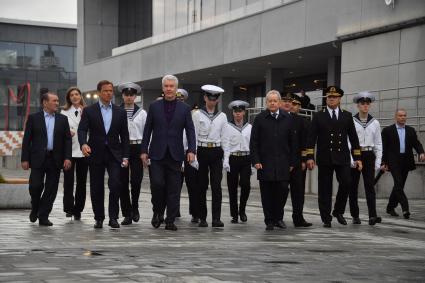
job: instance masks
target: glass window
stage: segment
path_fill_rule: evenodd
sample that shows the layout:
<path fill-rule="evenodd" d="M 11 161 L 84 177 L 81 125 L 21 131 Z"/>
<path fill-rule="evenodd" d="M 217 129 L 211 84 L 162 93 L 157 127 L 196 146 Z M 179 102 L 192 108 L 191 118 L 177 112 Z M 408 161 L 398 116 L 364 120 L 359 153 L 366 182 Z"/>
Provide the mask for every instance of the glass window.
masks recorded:
<path fill-rule="evenodd" d="M 25 60 L 24 53 L 24 43 L 2 42 L 0 40 L 0 67 L 1 69 L 8 68 L 22 68 L 24 65 Z"/>
<path fill-rule="evenodd" d="M 58 68 L 62 69 L 67 72 L 73 72 L 75 71 L 74 66 L 74 62 L 73 47 L 65 46 L 58 46 L 52 45 L 51 48 L 52 53 L 49 53 L 51 57 L 55 58 L 51 60 L 49 60 L 49 62 L 53 62 Z"/>
<path fill-rule="evenodd" d="M 29 69 L 41 69 L 41 59 L 43 55 L 43 51 L 47 49 L 48 47 L 47 45 L 35 44 L 25 44 L 25 57 L 27 58 L 27 62 L 26 67 Z"/>

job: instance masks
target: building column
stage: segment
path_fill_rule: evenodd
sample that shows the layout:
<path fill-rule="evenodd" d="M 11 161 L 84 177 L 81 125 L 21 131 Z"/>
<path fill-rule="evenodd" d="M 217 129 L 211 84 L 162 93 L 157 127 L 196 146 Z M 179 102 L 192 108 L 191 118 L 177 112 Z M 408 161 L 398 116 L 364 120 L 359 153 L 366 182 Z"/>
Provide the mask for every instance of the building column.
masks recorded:
<path fill-rule="evenodd" d="M 232 101 L 234 96 L 233 91 L 233 78 L 225 77 L 218 79 L 218 86 L 219 86 L 225 90 L 224 94 L 220 96 L 219 110 L 220 110 L 228 115 L 228 119 L 230 119 L 231 112 L 228 108 L 228 104 Z"/>
<path fill-rule="evenodd" d="M 327 86 L 333 85 L 340 86 L 341 78 L 341 57 L 337 56 L 338 57 L 332 57 L 328 58 L 327 75 Z"/>
<path fill-rule="evenodd" d="M 278 68 L 270 68 L 266 70 L 266 93 L 271 90 L 276 90 L 280 92 L 284 90 L 284 84 L 283 80 L 284 76 L 284 69 Z"/>

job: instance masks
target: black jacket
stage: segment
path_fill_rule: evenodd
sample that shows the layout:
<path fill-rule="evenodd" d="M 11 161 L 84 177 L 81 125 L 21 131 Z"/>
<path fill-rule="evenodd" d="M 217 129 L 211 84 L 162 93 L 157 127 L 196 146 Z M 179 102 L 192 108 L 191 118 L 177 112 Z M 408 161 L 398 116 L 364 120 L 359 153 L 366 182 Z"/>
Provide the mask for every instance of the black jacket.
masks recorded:
<path fill-rule="evenodd" d="M 297 161 L 297 165 L 301 165 L 301 162 L 305 162 L 306 155 L 306 151 L 305 150 L 307 146 L 307 142 L 310 124 L 308 120 L 301 116 L 295 113 L 290 113 L 290 114 L 293 118 L 294 124 L 294 128 L 296 132 L 297 136 L 298 146 L 296 151 Z"/>
<path fill-rule="evenodd" d="M 258 180 L 267 181 L 280 181 L 289 180 L 290 172 L 288 167 L 295 166 L 297 162 L 297 153 L 298 145 L 297 136 L 293 127 L 293 119 L 289 114 L 281 110 L 277 119 L 270 115 L 270 111 L 266 110 L 258 114 L 255 119 L 251 130 L 250 147 L 251 160 L 253 165 L 261 162 L 263 169 L 257 171 L 257 176 Z"/>
<path fill-rule="evenodd" d="M 398 134 L 397 129 L 395 124 L 384 128 L 382 132 L 383 153 L 382 162 L 390 167 L 400 165 L 400 143 Z M 414 148 L 419 155 L 425 152 L 422 145 L 418 139 L 415 129 L 411 127 L 406 125 L 405 128 L 405 150 L 406 158 L 405 163 L 401 166 L 407 166 L 408 171 L 416 169 L 415 162 L 412 149 Z"/>
<path fill-rule="evenodd" d="M 94 104 L 84 108 L 78 130 L 78 138 L 80 145 L 87 144 L 90 146 L 92 152 L 88 158 L 89 162 L 102 163 L 105 150 L 108 147 L 115 158 L 120 164 L 123 158 L 129 158 L 129 135 L 127 123 L 127 114 L 125 110 L 116 105 L 112 104 L 112 118 L 110 128 L 107 134 L 105 133 L 104 125 L 99 103 Z"/>
<path fill-rule="evenodd" d="M 306 150 L 307 159 L 314 159 L 314 148 L 317 141 L 317 152 L 316 157 L 318 165 L 350 165 L 351 161 L 347 138 L 351 142 L 352 155 L 354 160 L 359 160 L 361 155 L 359 142 L 352 115 L 350 112 L 340 109 L 338 119 L 335 123 L 325 107 L 323 110 L 315 114 L 312 121 Z"/>
<path fill-rule="evenodd" d="M 30 115 L 29 115 L 26 124 L 22 145 L 22 151 L 21 162 L 29 162 L 31 168 L 41 168 L 46 157 L 47 145 L 47 132 L 44 115 L 44 110 Z M 67 116 L 55 112 L 55 122 L 53 136 L 53 157 L 58 168 L 62 168 L 65 159 L 71 160 L 72 156 L 72 142 Z"/>

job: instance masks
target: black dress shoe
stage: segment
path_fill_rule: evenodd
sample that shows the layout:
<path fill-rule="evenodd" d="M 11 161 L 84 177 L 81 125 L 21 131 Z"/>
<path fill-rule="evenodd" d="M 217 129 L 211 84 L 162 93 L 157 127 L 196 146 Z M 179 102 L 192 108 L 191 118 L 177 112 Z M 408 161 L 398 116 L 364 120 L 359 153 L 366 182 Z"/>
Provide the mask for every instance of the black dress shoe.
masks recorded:
<path fill-rule="evenodd" d="M 232 217 L 231 223 L 235 224 L 238 223 L 238 218 L 236 217 Z"/>
<path fill-rule="evenodd" d="M 220 220 L 218 219 L 216 219 L 212 221 L 212 227 L 224 227 L 224 223 Z"/>
<path fill-rule="evenodd" d="M 199 223 L 199 218 L 194 216 L 192 216 L 191 223 Z"/>
<path fill-rule="evenodd" d="M 247 216 L 245 212 L 241 212 L 239 213 L 240 217 L 240 220 L 243 222 L 247 222 Z"/>
<path fill-rule="evenodd" d="M 112 228 L 120 228 L 120 226 L 117 220 L 115 219 L 110 219 L 108 225 Z"/>
<path fill-rule="evenodd" d="M 96 220 L 95 225 L 94 223 L 94 228 L 97 229 L 99 229 L 103 228 L 103 220 Z"/>
<path fill-rule="evenodd" d="M 198 227 L 208 227 L 208 224 L 206 220 L 203 220 L 201 219 L 198 225 Z"/>
<path fill-rule="evenodd" d="M 394 217 L 398 217 L 400 215 L 396 213 L 394 209 L 388 210 L 387 208 L 387 214 L 388 214 Z"/>
<path fill-rule="evenodd" d="M 324 228 L 331 228 L 331 222 L 325 222 L 323 225 Z"/>
<path fill-rule="evenodd" d="M 135 209 L 132 214 L 132 219 L 134 222 L 138 222 L 140 219 L 140 214 L 138 209 Z"/>
<path fill-rule="evenodd" d="M 382 222 L 382 218 L 378 216 L 376 218 L 376 223 L 381 223 Z"/>
<path fill-rule="evenodd" d="M 353 217 L 353 219 L 352 223 L 355 224 L 361 224 L 361 221 L 359 217 Z"/>
<path fill-rule="evenodd" d="M 51 226 L 54 224 L 51 222 L 47 219 L 44 220 L 40 219 L 39 222 L 39 226 Z"/>
<path fill-rule="evenodd" d="M 29 216 L 30 223 L 31 222 L 33 223 L 36 222 L 38 218 L 37 213 L 33 212 L 31 212 Z"/>
<path fill-rule="evenodd" d="M 283 220 L 280 220 L 275 223 L 275 227 L 278 227 L 282 229 L 286 229 L 287 227 Z"/>
<path fill-rule="evenodd" d="M 181 216 L 181 214 L 179 210 L 176 215 L 177 218 L 180 218 Z"/>
<path fill-rule="evenodd" d="M 347 225 L 347 223 L 345 219 L 342 214 L 335 214 L 337 213 L 333 214 L 333 215 L 341 225 Z"/>
<path fill-rule="evenodd" d="M 410 213 L 409 211 L 405 211 L 407 212 L 403 212 L 403 216 L 405 219 L 409 219 L 411 214 Z"/>
<path fill-rule="evenodd" d="M 73 214 L 68 212 L 66 214 L 67 219 L 68 218 L 72 218 Z"/>
<path fill-rule="evenodd" d="M 265 229 L 266 231 L 270 231 L 274 230 L 274 226 L 276 226 L 272 223 L 268 223 L 270 224 L 267 224 Z"/>
<path fill-rule="evenodd" d="M 298 222 L 294 222 L 294 227 L 298 228 L 303 227 L 308 227 L 312 226 L 312 223 L 310 223 L 304 220 Z"/>
<path fill-rule="evenodd" d="M 370 217 L 369 220 L 369 225 L 373 226 L 374 225 L 377 223 L 377 217 Z"/>
<path fill-rule="evenodd" d="M 159 214 L 155 213 L 154 214 L 152 218 L 151 223 L 154 228 L 159 228 L 161 224 L 160 217 L 159 219 Z"/>
<path fill-rule="evenodd" d="M 81 220 L 81 212 L 75 212 L 74 215 L 74 220 Z"/>
<path fill-rule="evenodd" d="M 132 218 L 130 217 L 125 217 L 123 221 L 122 220 L 121 225 L 128 225 L 132 224 Z"/>
<path fill-rule="evenodd" d="M 166 223 L 165 229 L 167 230 L 176 231 L 178 230 L 177 226 L 173 223 Z"/>

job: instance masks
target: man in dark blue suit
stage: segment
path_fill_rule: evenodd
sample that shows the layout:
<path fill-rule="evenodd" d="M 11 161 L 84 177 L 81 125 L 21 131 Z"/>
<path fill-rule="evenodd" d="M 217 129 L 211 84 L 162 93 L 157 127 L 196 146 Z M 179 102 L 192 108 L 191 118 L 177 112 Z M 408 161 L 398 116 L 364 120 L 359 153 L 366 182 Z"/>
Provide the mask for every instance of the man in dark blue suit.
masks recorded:
<path fill-rule="evenodd" d="M 175 99 L 178 85 L 178 79 L 172 75 L 167 75 L 162 78 L 163 99 L 155 101 L 150 105 L 146 121 L 143 137 L 141 157 L 145 168 L 147 167 L 150 159 L 150 169 L 149 167 L 152 196 L 153 212 L 152 225 L 157 229 L 161 223 L 160 217 L 166 206 L 167 210 L 166 225 L 165 229 L 176 231 L 177 229 L 174 223 L 175 218 L 178 212 L 180 199 L 181 177 L 181 165 L 185 158 L 185 153 L 183 145 L 183 132 L 185 129 L 188 142 L 187 161 L 191 164 L 195 159 L 196 147 L 195 132 L 191 114 L 191 110 L 188 105 Z"/>
<path fill-rule="evenodd" d="M 109 206 L 108 210 L 109 218 L 109 227 L 116 228 L 120 227 L 117 221 L 119 210 L 119 199 L 121 187 L 121 182 L 120 177 L 121 167 L 127 167 L 129 155 L 129 136 L 127 122 L 127 115 L 125 110 L 111 103 L 113 95 L 113 85 L 110 81 L 103 80 L 98 83 L 97 88 L 99 95 L 99 102 L 85 108 L 82 114 L 78 130 L 78 138 L 84 156 L 88 157 L 90 176 L 90 194 L 96 223 L 93 228 L 102 228 L 105 217 L 104 208 L 104 180 L 105 168 L 108 172 L 109 178 L 108 182 L 109 190 Z"/>

